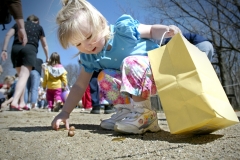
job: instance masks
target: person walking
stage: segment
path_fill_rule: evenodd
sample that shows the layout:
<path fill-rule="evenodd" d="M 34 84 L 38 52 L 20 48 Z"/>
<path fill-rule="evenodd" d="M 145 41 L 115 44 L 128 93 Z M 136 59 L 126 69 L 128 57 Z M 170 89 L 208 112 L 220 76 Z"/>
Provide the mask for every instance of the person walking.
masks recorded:
<path fill-rule="evenodd" d="M 0 7 L 1 13 L 3 13 L 7 14 L 8 12 L 9 11 L 14 18 L 18 27 L 18 33 L 19 41 L 22 42 L 22 45 L 25 46 L 27 42 L 28 41 L 26 32 L 24 22 L 22 10 L 22 5 L 21 0 L 4 0 L 0 1 Z M 3 70 L 1 60 L 0 58 L 0 75 L 2 74 Z M 0 16 L 4 16 L 5 15 L 4 14 Z M 7 53 L 7 50 L 3 50 L 6 51 Z M 2 29 L 5 30 L 5 28 Z"/>
<path fill-rule="evenodd" d="M 48 47 L 44 32 L 44 31 L 41 25 L 39 25 L 39 19 L 38 17 L 34 15 L 30 15 L 25 23 L 25 28 L 27 32 L 28 40 L 27 44 L 23 47 L 22 43 L 19 38 L 17 33 L 18 31 L 18 27 L 16 23 L 9 31 L 8 31 L 4 40 L 4 42 L 1 55 L 4 62 L 8 58 L 7 49 L 6 51 L 10 38 L 14 36 L 14 39 L 12 47 L 11 58 L 13 66 L 16 70 L 18 74 L 19 78 L 16 87 L 15 93 L 10 107 L 12 111 L 13 110 L 20 111 L 22 107 L 23 108 L 27 108 L 24 99 L 24 94 L 27 81 L 28 78 L 30 74 L 30 72 L 35 65 L 36 61 L 39 43 L 39 39 L 41 42 L 46 58 L 46 62 L 48 59 Z"/>
<path fill-rule="evenodd" d="M 171 37 L 182 31 L 176 26 L 172 25 L 168 26 L 159 24 L 149 25 L 142 24 L 137 20 L 133 19 L 130 15 L 123 15 L 119 17 L 114 25 L 108 25 L 107 21 L 103 15 L 93 6 L 86 0 L 63 0 L 63 7 L 59 12 L 56 19 L 58 26 L 58 37 L 61 45 L 66 48 L 72 45 L 78 48 L 82 65 L 80 73 L 60 113 L 53 119 L 52 124 L 53 129 L 58 129 L 61 122 L 65 123 L 65 127 L 69 130 L 69 118 L 70 114 L 83 95 L 88 85 L 94 71 L 102 70 L 98 76 L 98 81 L 100 92 L 100 101 L 104 100 L 113 105 L 118 111 L 109 118 L 102 120 L 100 125 L 103 129 L 107 129 L 125 133 L 142 134 L 147 131 L 156 132 L 160 130 L 156 111 L 151 108 L 150 96 L 157 93 L 147 53 L 149 51 L 159 47 L 160 46 L 150 39 L 158 39 Z"/>
<path fill-rule="evenodd" d="M 43 86 L 39 86 L 38 91 L 38 100 L 37 105 L 38 103 L 38 108 L 45 109 L 47 105 L 46 97 L 46 93 L 42 87 Z"/>
<path fill-rule="evenodd" d="M 45 91 L 46 89 L 46 94 L 48 105 L 48 110 L 49 112 L 53 111 L 58 112 L 61 106 L 62 102 L 61 94 L 62 92 L 62 84 L 65 89 L 67 88 L 67 72 L 61 64 L 60 57 L 60 56 L 57 52 L 53 52 L 51 55 L 46 67 L 45 66 L 44 72 L 44 76 L 42 86 Z"/>
<path fill-rule="evenodd" d="M 27 82 L 26 87 L 24 98 L 25 99 L 25 103 L 28 104 L 30 101 L 30 106 L 28 106 L 32 109 L 38 109 L 37 105 L 38 93 L 38 88 L 40 85 L 41 74 L 42 68 L 43 60 L 39 58 L 37 58 L 36 61 L 36 63 L 33 69 L 30 73 L 30 75 Z"/>

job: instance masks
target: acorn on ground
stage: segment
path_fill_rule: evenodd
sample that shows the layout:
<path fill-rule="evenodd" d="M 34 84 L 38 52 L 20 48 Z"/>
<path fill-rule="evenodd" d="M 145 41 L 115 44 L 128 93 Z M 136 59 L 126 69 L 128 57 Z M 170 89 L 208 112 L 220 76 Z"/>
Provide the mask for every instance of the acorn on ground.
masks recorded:
<path fill-rule="evenodd" d="M 73 126 L 72 126 L 68 129 L 71 131 L 75 131 L 75 127 Z"/>
<path fill-rule="evenodd" d="M 68 133 L 69 138 L 70 137 L 73 137 L 75 134 L 75 132 L 70 130 Z"/>

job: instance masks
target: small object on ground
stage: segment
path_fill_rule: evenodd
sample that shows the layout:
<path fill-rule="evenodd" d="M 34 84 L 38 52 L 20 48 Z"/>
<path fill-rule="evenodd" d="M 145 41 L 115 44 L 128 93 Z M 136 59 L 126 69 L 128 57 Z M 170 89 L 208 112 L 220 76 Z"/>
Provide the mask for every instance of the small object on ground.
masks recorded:
<path fill-rule="evenodd" d="M 74 131 L 69 131 L 68 134 L 69 137 L 73 137 L 75 135 Z"/>
<path fill-rule="evenodd" d="M 72 126 L 68 129 L 71 131 L 75 131 L 75 127 L 73 126 Z"/>
<path fill-rule="evenodd" d="M 126 139 L 125 137 L 116 137 L 118 138 L 113 138 L 112 141 L 122 141 Z"/>

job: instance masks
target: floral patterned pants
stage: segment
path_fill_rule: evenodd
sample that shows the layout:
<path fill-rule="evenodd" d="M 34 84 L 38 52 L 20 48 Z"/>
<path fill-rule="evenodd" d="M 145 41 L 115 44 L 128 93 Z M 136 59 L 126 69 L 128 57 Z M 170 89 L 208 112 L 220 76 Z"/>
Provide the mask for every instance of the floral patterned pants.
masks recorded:
<path fill-rule="evenodd" d="M 130 99 L 131 95 L 137 96 L 141 96 L 143 98 L 147 98 L 152 95 L 156 94 L 156 87 L 150 66 L 149 60 L 147 56 L 129 56 L 123 60 L 122 64 L 120 69 L 121 71 L 109 69 L 102 70 L 99 74 L 98 79 L 99 88 L 100 92 L 100 104 L 106 104 L 106 103 L 115 105 L 116 104 L 126 104 L 130 103 Z"/>

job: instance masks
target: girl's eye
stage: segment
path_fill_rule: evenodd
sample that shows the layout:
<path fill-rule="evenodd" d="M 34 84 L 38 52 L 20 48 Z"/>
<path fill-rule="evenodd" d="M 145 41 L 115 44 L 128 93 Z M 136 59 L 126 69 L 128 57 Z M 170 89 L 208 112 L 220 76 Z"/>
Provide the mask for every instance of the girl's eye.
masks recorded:
<path fill-rule="evenodd" d="M 90 39 L 92 37 L 92 33 L 91 35 L 86 39 Z"/>
<path fill-rule="evenodd" d="M 91 34 L 87 39 L 89 39 L 93 36 Z M 82 44 L 80 43 L 75 46 L 80 46 Z"/>

